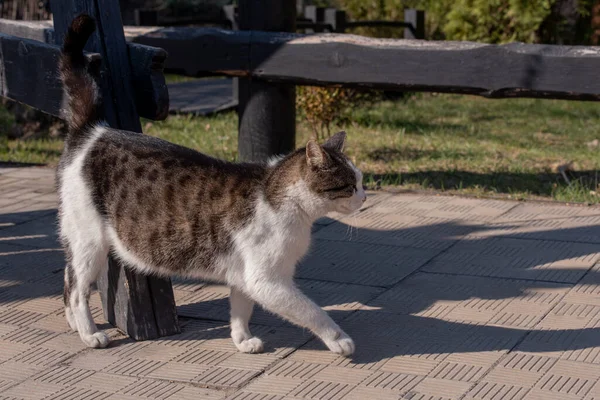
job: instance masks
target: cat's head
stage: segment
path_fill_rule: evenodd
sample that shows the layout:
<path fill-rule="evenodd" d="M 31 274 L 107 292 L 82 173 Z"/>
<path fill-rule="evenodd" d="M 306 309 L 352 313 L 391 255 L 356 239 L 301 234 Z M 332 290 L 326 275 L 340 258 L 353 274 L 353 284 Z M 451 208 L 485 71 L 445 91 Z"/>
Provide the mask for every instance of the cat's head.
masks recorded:
<path fill-rule="evenodd" d="M 359 209 L 366 200 L 366 195 L 362 182 L 362 173 L 343 152 L 347 133 L 341 131 L 332 136 L 322 145 L 312 140 L 307 143 L 306 150 L 306 161 L 308 168 L 305 179 L 311 191 L 323 204 L 328 211 L 335 211 L 345 214 L 349 214 Z"/>

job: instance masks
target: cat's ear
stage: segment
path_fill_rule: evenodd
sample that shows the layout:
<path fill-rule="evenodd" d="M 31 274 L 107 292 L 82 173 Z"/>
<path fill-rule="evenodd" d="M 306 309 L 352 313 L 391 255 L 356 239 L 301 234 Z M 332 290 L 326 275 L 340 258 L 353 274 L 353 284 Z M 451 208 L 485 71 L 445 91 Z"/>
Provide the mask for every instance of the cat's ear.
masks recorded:
<path fill-rule="evenodd" d="M 344 148 L 346 137 L 346 132 L 344 131 L 340 131 L 329 138 L 323 145 L 323 147 L 335 150 L 342 152 Z"/>
<path fill-rule="evenodd" d="M 318 143 L 311 139 L 306 146 L 306 156 L 308 165 L 315 167 L 323 164 L 325 157 L 325 155 L 321 147 Z"/>

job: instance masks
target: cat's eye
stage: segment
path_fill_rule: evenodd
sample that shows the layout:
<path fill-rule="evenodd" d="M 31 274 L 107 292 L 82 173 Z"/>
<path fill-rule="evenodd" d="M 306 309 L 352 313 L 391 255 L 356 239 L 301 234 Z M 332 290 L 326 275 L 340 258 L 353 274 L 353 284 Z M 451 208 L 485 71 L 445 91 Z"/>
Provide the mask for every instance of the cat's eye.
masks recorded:
<path fill-rule="evenodd" d="M 357 185 L 342 185 L 344 186 L 340 186 L 324 190 L 327 192 L 348 191 L 346 190 L 352 189 L 354 194 L 357 191 L 356 186 Z"/>

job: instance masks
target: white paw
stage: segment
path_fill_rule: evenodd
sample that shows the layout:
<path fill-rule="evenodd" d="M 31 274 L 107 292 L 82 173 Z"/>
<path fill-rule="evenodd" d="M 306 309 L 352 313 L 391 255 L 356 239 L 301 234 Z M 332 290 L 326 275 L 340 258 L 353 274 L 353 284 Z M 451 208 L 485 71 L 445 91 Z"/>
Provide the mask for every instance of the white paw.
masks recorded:
<path fill-rule="evenodd" d="M 347 357 L 353 354 L 355 350 L 355 345 L 352 339 L 344 332 L 340 332 L 337 338 L 332 340 L 324 340 L 324 342 L 331 352 L 342 355 Z"/>
<path fill-rule="evenodd" d="M 243 340 L 238 343 L 234 342 L 239 351 L 246 353 L 259 353 L 263 352 L 264 346 L 262 340 L 257 337 L 253 337 Z"/>
<path fill-rule="evenodd" d="M 110 340 L 107 334 L 101 331 L 100 331 L 90 335 L 80 335 L 81 339 L 88 347 L 93 348 L 105 348 L 109 345 Z"/>

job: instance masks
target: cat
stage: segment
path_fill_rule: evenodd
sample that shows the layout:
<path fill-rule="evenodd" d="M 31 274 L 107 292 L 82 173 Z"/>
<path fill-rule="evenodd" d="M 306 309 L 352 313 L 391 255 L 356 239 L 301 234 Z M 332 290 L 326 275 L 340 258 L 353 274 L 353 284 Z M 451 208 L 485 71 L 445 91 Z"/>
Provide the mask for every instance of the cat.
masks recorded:
<path fill-rule="evenodd" d="M 60 63 L 60 71 L 66 98 L 64 117 L 68 125 L 68 132 L 57 172 L 57 184 L 59 196 L 59 230 L 66 257 L 64 296 L 66 320 L 89 348 L 105 348 L 109 343 L 108 335 L 97 328 L 91 315 L 88 302 L 92 284 L 107 267 L 108 252 L 139 273 L 198 278 L 227 284 L 230 288 L 230 318 L 231 338 L 239 351 L 249 353 L 263 352 L 263 341 L 250 333 L 249 323 L 255 302 L 296 325 L 309 329 L 334 353 L 349 356 L 355 351 L 355 343 L 327 314 L 296 287 L 293 279 L 297 263 L 309 250 L 312 223 L 332 211 L 349 214 L 358 210 L 366 200 L 361 173 L 343 152 L 346 136 L 345 131 L 334 134 L 322 146 L 311 139 L 306 146 L 269 163 L 233 163 L 222 161 L 163 140 L 138 133 L 108 128 L 101 115 L 101 100 L 96 78 L 83 55 L 83 48 L 95 28 L 94 19 L 84 13 L 74 19 L 65 37 Z"/>

